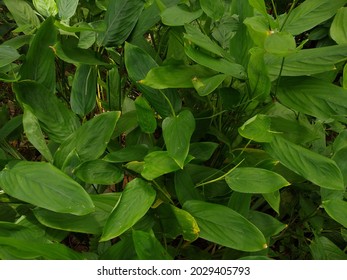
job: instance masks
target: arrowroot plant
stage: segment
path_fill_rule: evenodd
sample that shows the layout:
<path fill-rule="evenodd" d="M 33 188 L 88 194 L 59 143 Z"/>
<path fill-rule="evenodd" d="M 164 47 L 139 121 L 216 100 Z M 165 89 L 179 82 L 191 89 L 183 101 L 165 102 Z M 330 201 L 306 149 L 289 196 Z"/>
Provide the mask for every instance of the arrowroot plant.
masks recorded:
<path fill-rule="evenodd" d="M 0 71 L 1 91 L 0 148 L 0 259 L 346 259 L 347 223 L 346 183 L 347 179 L 347 30 L 347 0 L 264 1 L 257 0 L 1 0 L 0 5 L 1 20 Z"/>

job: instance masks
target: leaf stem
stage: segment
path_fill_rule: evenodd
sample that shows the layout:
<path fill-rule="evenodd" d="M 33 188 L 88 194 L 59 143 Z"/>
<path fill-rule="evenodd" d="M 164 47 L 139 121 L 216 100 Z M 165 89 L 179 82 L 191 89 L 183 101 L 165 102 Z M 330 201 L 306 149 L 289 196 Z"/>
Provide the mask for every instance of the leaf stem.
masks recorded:
<path fill-rule="evenodd" d="M 242 160 L 234 167 L 228 171 L 228 172 L 217 178 L 209 181 L 200 183 L 194 186 L 197 187 L 198 187 L 213 183 L 219 181 L 223 179 L 227 176 L 239 166 L 244 160 L 244 159 Z"/>
<path fill-rule="evenodd" d="M 162 90 L 159 89 L 159 91 L 163 96 L 167 102 L 171 110 L 173 117 L 176 117 L 176 114 L 171 102 L 169 99 Z"/>

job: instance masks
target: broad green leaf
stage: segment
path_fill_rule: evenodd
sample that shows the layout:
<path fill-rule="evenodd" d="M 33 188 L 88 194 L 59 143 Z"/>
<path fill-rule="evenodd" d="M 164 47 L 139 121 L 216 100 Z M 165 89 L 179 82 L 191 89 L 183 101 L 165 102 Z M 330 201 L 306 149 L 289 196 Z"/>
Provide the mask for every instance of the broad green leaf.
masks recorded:
<path fill-rule="evenodd" d="M 198 18 L 204 13 L 201 9 L 194 11 L 189 11 L 188 7 L 184 5 L 180 5 L 178 6 L 173 6 L 166 9 L 161 13 L 162 22 L 166 25 L 171 26 L 182 26 L 193 21 Z"/>
<path fill-rule="evenodd" d="M 268 75 L 267 70 L 264 59 L 264 51 L 259 48 L 254 48 L 250 50 L 250 58 L 247 69 L 248 78 L 251 94 L 255 99 L 261 101 L 267 98 L 270 94 L 271 85 L 271 81 Z"/>
<path fill-rule="evenodd" d="M 338 10 L 332 23 L 330 27 L 330 35 L 333 40 L 338 44 L 347 44 L 347 29 L 346 25 L 347 19 L 347 7 L 343 7 Z"/>
<path fill-rule="evenodd" d="M 0 140 L 6 139 L 9 136 L 22 125 L 23 116 L 21 115 L 17 115 L 6 122 L 0 129 Z"/>
<path fill-rule="evenodd" d="M 117 124 L 115 131 L 114 137 L 117 137 L 123 134 L 123 132 L 125 136 L 134 130 L 138 127 L 137 116 L 136 110 L 131 110 L 131 111 L 124 113 L 120 116 L 119 122 Z"/>
<path fill-rule="evenodd" d="M 267 248 L 266 240 L 259 229 L 240 214 L 225 206 L 212 203 L 191 200 L 186 202 L 183 206 L 183 209 L 189 212 L 196 220 L 200 229 L 200 237 L 209 241 L 231 248 L 242 251 L 253 252 Z"/>
<path fill-rule="evenodd" d="M 91 199 L 95 206 L 95 211 L 86 215 L 78 216 L 66 213 L 58 213 L 47 210 L 41 208 L 37 208 L 33 210 L 36 217 L 40 223 L 48 227 L 61 230 L 74 232 L 78 232 L 92 234 L 96 234 L 100 235 L 107 220 L 109 215 L 119 199 L 120 195 L 117 193 L 111 193 L 113 194 L 91 195 Z"/>
<path fill-rule="evenodd" d="M 232 190 L 237 191 L 243 193 L 270 193 L 278 190 L 286 186 L 291 185 L 283 177 L 276 173 L 265 169 L 249 167 L 241 167 L 237 168 L 225 177 L 226 182 Z"/>
<path fill-rule="evenodd" d="M 347 260 L 347 254 L 345 253 L 336 245 L 330 240 L 324 236 L 319 236 L 321 237 L 316 237 L 309 246 L 314 260 Z"/>
<path fill-rule="evenodd" d="M 249 4 L 261 13 L 262 15 L 267 16 L 267 11 L 266 7 L 265 2 L 264 0 L 248 0 Z"/>
<path fill-rule="evenodd" d="M 224 13 L 225 4 L 223 0 L 216 0 L 212 1 L 208 0 L 200 0 L 200 4 L 202 9 L 206 15 L 207 15 L 211 18 L 217 21 L 220 20 Z"/>
<path fill-rule="evenodd" d="M 264 46 L 265 40 L 270 36 L 273 31 L 271 30 L 271 26 L 269 26 L 269 22 L 266 17 L 260 16 L 255 16 L 244 19 L 244 22 L 251 37 L 253 42 L 259 47 L 263 48 Z"/>
<path fill-rule="evenodd" d="M 197 223 L 193 217 L 187 212 L 170 204 L 161 204 L 157 209 L 156 215 L 158 215 L 158 219 L 160 219 L 163 233 L 166 237 L 174 239 L 178 237 L 176 236 L 182 235 L 184 239 L 191 242 L 197 239 L 199 235 L 199 228 Z"/>
<path fill-rule="evenodd" d="M 54 25 L 54 20 L 50 17 L 43 22 L 30 44 L 26 59 L 22 66 L 20 70 L 21 80 L 34 80 L 46 87 L 52 94 L 55 92 L 56 83 L 55 62 L 55 56 L 52 47 L 55 43 L 57 39 L 57 31 Z"/>
<path fill-rule="evenodd" d="M 279 136 L 274 136 L 272 142 L 265 145 L 265 151 L 269 153 L 274 158 L 280 161 L 285 166 L 296 173 L 302 176 L 313 183 L 323 188 L 338 190 L 343 190 L 345 189 L 342 175 L 340 170 L 334 161 L 319 154 L 292 143 Z"/>
<path fill-rule="evenodd" d="M 264 198 L 275 212 L 278 214 L 279 214 L 280 202 L 281 201 L 280 192 L 278 191 L 276 191 L 272 193 L 266 193 L 262 194 Z"/>
<path fill-rule="evenodd" d="M 157 122 L 155 117 L 155 113 L 145 98 L 141 96 L 140 96 L 136 98 L 135 103 L 136 110 L 138 123 L 142 131 L 142 132 L 152 134 L 150 133 L 154 133 L 157 127 Z"/>
<path fill-rule="evenodd" d="M 165 118 L 162 124 L 163 135 L 166 146 L 168 153 L 175 161 L 182 170 L 189 151 L 190 139 L 195 129 L 195 120 L 193 114 L 188 110 L 184 110 L 178 115 L 173 117 L 169 117 Z"/>
<path fill-rule="evenodd" d="M 145 78 L 148 72 L 153 68 L 158 67 L 158 65 L 150 55 L 140 48 L 134 45 L 127 43 L 125 45 L 125 63 L 129 76 L 133 82 L 137 82 Z M 139 83 L 138 82 L 137 86 L 148 101 L 155 110 L 163 117 L 172 116 L 172 110 L 170 104 L 168 104 L 168 99 L 176 113 L 181 107 L 181 100 L 177 94 L 176 90 L 163 90 L 159 91 Z"/>
<path fill-rule="evenodd" d="M 40 242 L 29 242 L 26 240 L 20 240 L 16 238 L 10 237 L 0 237 L 0 245 L 3 246 L 10 247 L 16 249 L 19 255 L 24 254 L 24 256 L 29 253 L 32 257 L 29 259 L 36 258 L 50 260 L 83 260 L 83 255 L 73 250 L 62 244 L 56 244 L 58 243 L 51 244 L 47 244 Z"/>
<path fill-rule="evenodd" d="M 15 49 L 18 49 L 24 46 L 29 44 L 32 37 L 32 35 L 19 35 L 17 36 L 12 38 L 7 40 L 8 41 L 3 42 L 1 46 L 9 46 Z"/>
<path fill-rule="evenodd" d="M 213 142 L 197 142 L 195 143 L 191 143 L 189 149 L 189 154 L 193 156 L 194 157 L 194 161 L 205 161 L 209 160 L 217 148 L 218 146 L 218 144 Z"/>
<path fill-rule="evenodd" d="M 91 184 L 96 184 L 109 185 L 118 183 L 123 180 L 124 175 L 121 169 L 111 163 L 98 159 L 96 160 L 88 161 L 81 164 L 74 170 L 74 174 L 80 179 L 85 182 Z"/>
<path fill-rule="evenodd" d="M 98 41 L 102 46 L 111 46 L 122 44 L 128 37 L 135 26 L 142 11 L 144 7 L 144 0 L 129 0 L 125 1 L 121 0 L 110 0 L 109 4 L 107 8 L 105 16 L 105 20 L 107 27 L 105 32 L 100 34 Z"/>
<path fill-rule="evenodd" d="M 142 84 L 156 89 L 175 88 L 193 88 L 192 79 L 207 77 L 211 75 L 210 71 L 200 65 L 193 65 L 189 66 L 183 65 L 166 65 L 164 66 L 156 67 L 151 69 L 147 74 L 145 78 L 139 81 L 141 85 Z"/>
<path fill-rule="evenodd" d="M 273 236 L 278 234 L 288 226 L 284 224 L 283 224 L 273 217 L 269 215 L 262 212 L 256 211 L 250 211 L 249 215 L 247 216 L 250 221 L 260 229 L 266 238 L 269 238 Z"/>
<path fill-rule="evenodd" d="M 54 156 L 54 163 L 59 169 L 63 166 L 66 159 L 69 154 L 70 154 L 74 149 L 82 162 L 96 159 L 101 156 L 104 152 L 111 137 L 114 131 L 115 127 L 120 115 L 120 112 L 112 111 L 114 112 L 107 112 L 99 115 L 93 118 L 85 123 L 79 128 L 65 141 L 61 145 L 58 149 Z"/>
<path fill-rule="evenodd" d="M 344 146 L 346 147 L 341 148 L 335 152 L 332 158 L 334 160 L 341 171 L 346 186 L 347 184 L 347 160 L 346 162 L 347 154 L 347 146 Z"/>
<path fill-rule="evenodd" d="M 28 34 L 32 33 L 32 31 L 40 25 L 40 22 L 35 12 L 28 3 L 24 0 L 3 0 L 4 3 L 12 15 L 18 26 L 24 33 L 24 34 Z"/>
<path fill-rule="evenodd" d="M 97 68 L 95 66 L 85 65 L 83 64 L 78 66 L 74 78 L 72 86 L 70 102 L 72 110 L 77 114 L 84 116 L 91 112 L 94 109 L 96 101 L 97 72 Z"/>
<path fill-rule="evenodd" d="M 219 72 L 241 79 L 245 79 L 247 76 L 244 67 L 241 65 L 223 58 L 216 58 L 209 55 L 199 50 L 188 44 L 185 44 L 185 52 L 188 57 L 200 65 L 204 66 L 213 70 Z M 199 76 L 195 74 L 194 79 L 195 77 L 199 78 Z M 211 76 L 212 72 L 209 76 Z"/>
<path fill-rule="evenodd" d="M 139 261 L 140 260 L 172 260 L 172 258 L 169 254 L 161 244 L 156 238 L 152 231 L 150 232 L 146 232 L 137 230 L 133 230 L 132 235 L 136 253 L 137 253 Z"/>
<path fill-rule="evenodd" d="M 338 200 L 337 199 L 333 200 L 327 200 L 322 202 L 323 207 L 330 217 L 342 225 L 347 228 L 347 202 L 342 200 Z"/>
<path fill-rule="evenodd" d="M 221 74 L 210 77 L 204 78 L 193 78 L 192 82 L 194 87 L 200 96 L 204 96 L 208 95 L 217 89 L 223 82 L 228 76 L 224 74 Z"/>
<path fill-rule="evenodd" d="M 242 193 L 235 191 L 233 191 L 229 199 L 227 206 L 233 210 L 246 217 L 249 213 L 251 204 L 252 194 L 246 193 Z"/>
<path fill-rule="evenodd" d="M 106 155 L 103 159 L 105 161 L 109 162 L 118 163 L 134 161 L 142 161 L 148 153 L 149 149 L 147 145 L 142 144 L 138 144 L 140 145 L 128 146 L 126 147 L 114 152 L 112 152 Z"/>
<path fill-rule="evenodd" d="M 64 61 L 74 64 L 98 65 L 103 65 L 108 66 L 106 65 L 110 65 L 101 59 L 99 54 L 90 49 L 82 49 L 78 47 L 78 40 L 74 38 L 70 38 L 63 42 L 59 42 L 55 44 L 53 48 L 57 56 Z"/>
<path fill-rule="evenodd" d="M 43 162 L 30 162 L 23 161 L 19 162 L 11 162 L 6 168 L 0 172 L 0 184 L 2 189 L 9 195 L 18 199 L 32 204 L 55 212 L 64 213 L 68 213 L 76 215 L 84 215 L 94 211 L 94 206 L 92 201 L 89 196 L 79 184 L 51 164 Z"/>
<path fill-rule="evenodd" d="M 180 169 L 180 168 L 173 158 L 169 155 L 167 151 L 156 151 L 148 154 L 144 159 L 144 165 L 141 174 L 144 178 L 148 180 L 152 180 L 165 174 L 173 172 Z"/>
<path fill-rule="evenodd" d="M 311 75 L 336 70 L 335 64 L 346 60 L 347 54 L 347 45 L 335 45 L 331 46 L 309 49 L 304 49 L 287 56 L 284 61 L 284 64 L 282 68 L 282 58 L 276 55 L 270 54 L 265 54 L 265 62 L 268 68 L 269 73 L 272 79 L 276 79 L 280 71 L 282 76 L 298 76 Z"/>
<path fill-rule="evenodd" d="M 174 179 L 175 189 L 177 197 L 181 205 L 183 205 L 186 201 L 191 200 L 203 200 L 203 197 L 195 187 L 194 183 L 191 177 L 186 170 L 177 170 L 179 171 L 175 172 Z"/>
<path fill-rule="evenodd" d="M 104 253 L 100 255 L 99 259 L 102 260 L 135 260 L 139 259 L 136 253 L 133 240 L 132 235 L 126 235 L 126 236 L 118 241 L 113 245 L 107 249 Z"/>
<path fill-rule="evenodd" d="M 110 110 L 117 110 L 117 111 L 121 109 L 121 98 L 122 100 L 121 91 L 121 78 L 119 72 L 117 68 L 112 68 L 112 69 L 108 71 L 107 78 L 107 97 L 108 103 Z"/>
<path fill-rule="evenodd" d="M 53 160 L 53 157 L 48 147 L 44 136 L 41 129 L 39 122 L 37 118 L 32 112 L 29 106 L 24 105 L 23 123 L 24 131 L 28 139 L 35 148 L 41 153 L 44 158 L 50 162 L 54 161 Z"/>
<path fill-rule="evenodd" d="M 83 32 L 86 31 L 101 32 L 105 31 L 106 27 L 103 22 L 104 21 L 98 21 L 90 23 L 82 22 L 78 22 L 72 26 L 67 25 L 65 22 L 63 22 L 55 21 L 55 26 L 59 28 L 57 29 L 71 33 Z"/>
<path fill-rule="evenodd" d="M 191 42 L 207 51 L 212 53 L 220 57 L 227 57 L 228 53 L 221 47 L 210 39 L 207 35 L 203 34 L 200 30 L 192 25 L 188 24 L 185 25 L 186 34 L 184 34 L 184 37 L 190 44 Z"/>
<path fill-rule="evenodd" d="M 338 9 L 346 4 L 347 0 L 333 0 L 335 1 L 327 0 L 306 0 L 293 10 L 288 17 L 284 25 L 284 29 L 294 35 L 297 35 L 302 33 L 333 17 Z"/>
<path fill-rule="evenodd" d="M 286 106 L 297 111 L 313 116 L 326 121 L 328 120 L 335 119 L 346 122 L 347 109 L 347 105 L 345 101 L 347 97 L 347 90 L 325 81 L 309 77 L 298 77 L 294 78 L 282 78 L 277 93 L 277 98 Z"/>
<path fill-rule="evenodd" d="M 55 1 L 53 0 L 33 0 L 33 4 L 37 11 L 42 15 L 46 17 L 53 16 L 54 16 L 58 13 L 58 9 Z"/>
<path fill-rule="evenodd" d="M 5 45 L 0 45 L 0 67 L 6 66 L 7 65 L 13 62 L 19 58 L 20 56 L 16 49 L 11 46 Z"/>
<path fill-rule="evenodd" d="M 295 52 L 296 50 L 296 42 L 294 38 L 290 33 L 286 32 L 271 32 L 266 38 L 264 44 L 264 49 L 269 53 L 280 56 L 285 57 Z"/>
<path fill-rule="evenodd" d="M 343 72 L 343 77 L 342 84 L 343 88 L 347 90 L 347 63 L 344 67 Z"/>
<path fill-rule="evenodd" d="M 13 84 L 13 89 L 16 94 L 16 98 L 23 106 L 25 105 L 31 108 L 32 113 L 36 116 L 40 123 L 42 129 L 47 133 L 51 140 L 60 143 L 67 139 L 80 125 L 79 121 L 75 114 L 64 105 L 55 95 L 42 85 L 33 81 L 24 81 Z"/>
<path fill-rule="evenodd" d="M 243 137 L 250 139 L 257 142 L 271 142 L 273 138 L 274 133 L 271 130 L 271 119 L 266 115 L 258 114 L 245 122 L 238 130 L 239 134 Z"/>
<path fill-rule="evenodd" d="M 100 241 L 106 241 L 116 237 L 120 235 L 129 229 L 146 214 L 149 209 L 153 203 L 157 194 L 150 184 L 141 179 L 137 178 L 128 183 L 125 188 L 118 203 L 116 205 L 109 217 L 104 228 Z"/>
<path fill-rule="evenodd" d="M 67 20 L 71 18 L 75 13 L 79 2 L 79 0 L 56 0 L 60 18 L 63 20 Z"/>

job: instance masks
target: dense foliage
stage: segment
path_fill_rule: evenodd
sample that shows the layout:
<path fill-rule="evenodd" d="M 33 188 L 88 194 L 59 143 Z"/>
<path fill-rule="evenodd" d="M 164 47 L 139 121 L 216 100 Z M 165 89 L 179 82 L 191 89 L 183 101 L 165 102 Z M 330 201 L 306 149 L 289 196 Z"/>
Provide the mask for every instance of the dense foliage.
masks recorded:
<path fill-rule="evenodd" d="M 266 1 L 257 0 L 1 0 L 0 5 L 1 22 L 0 69 L 0 259 L 346 259 L 347 223 L 347 65 L 347 0 Z"/>

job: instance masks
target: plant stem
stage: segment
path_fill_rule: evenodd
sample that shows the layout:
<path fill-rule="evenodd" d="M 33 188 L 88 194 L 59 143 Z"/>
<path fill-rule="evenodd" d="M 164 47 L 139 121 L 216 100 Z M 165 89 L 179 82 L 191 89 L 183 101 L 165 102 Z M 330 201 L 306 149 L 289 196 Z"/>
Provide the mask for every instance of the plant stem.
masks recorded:
<path fill-rule="evenodd" d="M 290 8 L 290 10 L 289 10 L 287 15 L 280 29 L 280 33 L 282 31 L 286 23 L 289 18 L 290 15 L 296 4 L 298 0 L 294 0 Z"/>
<path fill-rule="evenodd" d="M 244 160 L 244 159 L 241 161 L 234 167 L 226 173 L 219 177 L 215 179 L 205 182 L 200 183 L 194 186 L 197 187 L 198 187 L 213 183 L 219 181 L 223 179 L 238 167 Z"/>

